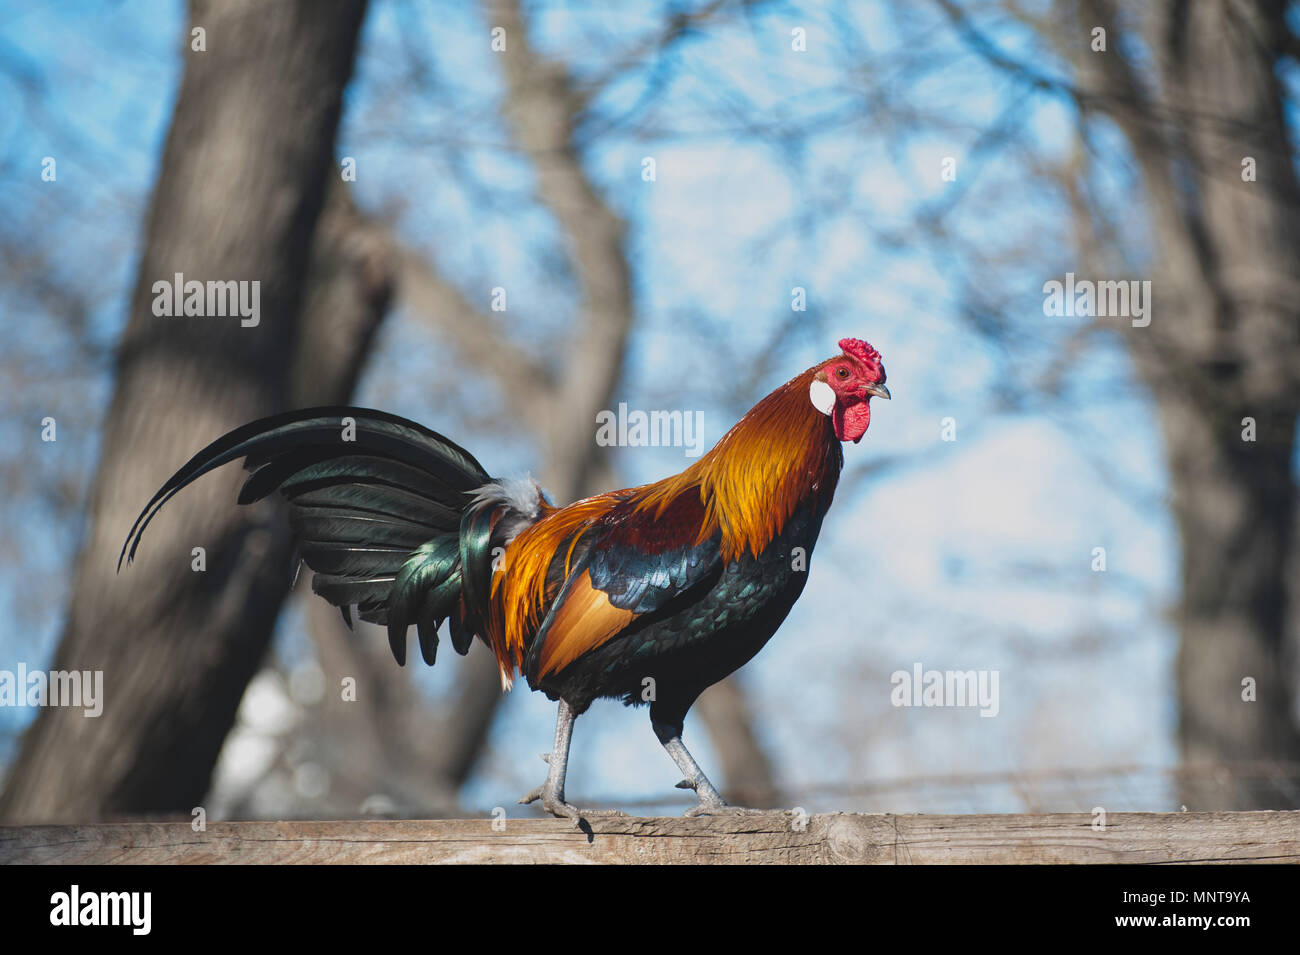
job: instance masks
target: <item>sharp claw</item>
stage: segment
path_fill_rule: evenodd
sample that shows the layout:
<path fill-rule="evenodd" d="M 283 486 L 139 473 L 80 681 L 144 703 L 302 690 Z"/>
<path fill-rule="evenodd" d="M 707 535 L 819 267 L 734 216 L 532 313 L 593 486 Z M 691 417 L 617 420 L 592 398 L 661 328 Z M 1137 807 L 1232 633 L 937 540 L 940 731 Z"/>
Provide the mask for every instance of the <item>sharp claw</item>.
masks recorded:
<path fill-rule="evenodd" d="M 551 753 L 543 753 L 539 755 L 541 755 L 541 759 L 549 765 Z"/>
<path fill-rule="evenodd" d="M 688 779 L 684 779 L 675 784 L 675 788 L 684 789 L 695 790 L 697 785 Z"/>

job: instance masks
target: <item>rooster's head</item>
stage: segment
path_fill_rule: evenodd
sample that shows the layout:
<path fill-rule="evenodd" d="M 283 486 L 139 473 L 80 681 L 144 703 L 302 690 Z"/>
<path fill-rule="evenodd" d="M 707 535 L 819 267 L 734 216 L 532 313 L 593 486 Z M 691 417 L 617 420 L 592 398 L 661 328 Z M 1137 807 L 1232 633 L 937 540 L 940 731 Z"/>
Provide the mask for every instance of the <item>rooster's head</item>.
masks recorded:
<path fill-rule="evenodd" d="M 869 425 L 871 415 L 869 401 L 872 396 L 890 399 L 890 393 L 885 384 L 886 376 L 879 353 L 862 339 L 844 338 L 838 342 L 842 354 L 821 364 L 815 371 L 809 390 L 810 400 L 820 413 L 830 416 L 838 440 L 859 442 Z"/>

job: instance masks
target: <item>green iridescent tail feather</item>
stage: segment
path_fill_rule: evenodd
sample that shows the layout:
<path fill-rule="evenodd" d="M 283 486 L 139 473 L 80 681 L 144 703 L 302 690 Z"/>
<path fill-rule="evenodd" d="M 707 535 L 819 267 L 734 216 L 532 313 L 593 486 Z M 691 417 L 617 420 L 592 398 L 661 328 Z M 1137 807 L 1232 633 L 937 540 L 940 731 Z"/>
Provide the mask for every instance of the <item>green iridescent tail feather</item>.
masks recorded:
<path fill-rule="evenodd" d="M 245 505 L 278 491 L 290 504 L 290 523 L 302 561 L 314 571 L 313 591 L 340 608 L 349 626 L 353 606 L 362 620 L 386 626 L 395 659 L 405 663 L 407 629 L 415 624 L 424 661 L 434 663 L 440 623 L 449 619 L 452 644 L 463 655 L 481 625 L 491 582 L 492 532 L 502 503 L 474 495 L 492 480 L 472 455 L 444 437 L 406 419 L 378 411 L 340 406 L 308 409 L 270 417 L 232 431 L 198 453 L 164 484 L 134 523 L 118 561 L 131 560 L 150 521 L 172 496 L 210 470 L 241 458 L 252 473 L 241 489 L 238 502 Z"/>

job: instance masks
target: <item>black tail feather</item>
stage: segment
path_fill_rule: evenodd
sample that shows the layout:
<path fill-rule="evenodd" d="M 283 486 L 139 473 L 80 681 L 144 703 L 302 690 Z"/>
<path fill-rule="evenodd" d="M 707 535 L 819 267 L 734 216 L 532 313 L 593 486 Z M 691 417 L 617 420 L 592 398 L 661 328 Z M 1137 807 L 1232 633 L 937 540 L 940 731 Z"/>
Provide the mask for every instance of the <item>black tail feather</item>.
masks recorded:
<path fill-rule="evenodd" d="M 412 421 L 380 411 L 342 406 L 328 406 L 288 412 L 256 421 L 227 433 L 201 450 L 165 482 L 134 522 L 117 562 L 132 561 L 145 529 L 164 504 L 175 494 L 202 475 L 222 465 L 244 458 L 246 467 L 256 469 L 303 455 L 299 460 L 315 462 L 358 454 L 420 469 L 445 488 L 448 499 L 456 493 L 465 494 L 490 480 L 487 474 L 470 453 L 444 437 Z M 247 500 L 259 499 L 278 487 L 272 480 L 286 465 L 276 465 L 277 471 L 260 480 L 256 471 L 248 483 L 257 482 Z M 353 419 L 356 440 L 344 441 L 344 418 Z M 294 469 L 285 474 L 286 479 L 297 473 Z"/>
<path fill-rule="evenodd" d="M 493 481 L 469 453 L 440 435 L 410 421 L 383 412 L 341 406 L 295 411 L 254 422 L 213 441 L 170 477 L 136 518 L 117 562 L 132 561 L 149 522 L 171 497 L 207 472 L 241 458 L 252 473 L 242 487 L 237 502 L 247 505 L 277 491 L 289 502 L 289 518 L 299 557 L 315 572 L 311 589 L 337 607 L 351 629 L 354 611 L 361 620 L 386 626 L 394 658 L 404 665 L 409 625 L 416 625 L 422 658 L 432 666 L 436 656 L 439 626 L 448 619 L 453 648 L 465 655 L 476 632 L 481 634 L 490 596 L 493 555 L 504 534 L 498 523 L 505 514 L 536 520 L 537 507 L 516 513 L 507 497 L 474 494 Z"/>

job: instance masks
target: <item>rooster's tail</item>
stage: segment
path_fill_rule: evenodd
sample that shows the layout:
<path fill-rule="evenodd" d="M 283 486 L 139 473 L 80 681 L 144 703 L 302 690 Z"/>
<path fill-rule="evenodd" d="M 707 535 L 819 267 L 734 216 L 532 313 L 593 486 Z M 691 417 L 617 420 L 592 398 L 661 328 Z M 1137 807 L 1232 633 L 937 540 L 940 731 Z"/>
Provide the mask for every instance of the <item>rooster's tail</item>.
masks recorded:
<path fill-rule="evenodd" d="M 290 504 L 290 521 L 300 557 L 315 573 L 312 590 L 339 608 L 350 627 L 352 606 L 363 620 L 387 626 L 390 645 L 399 664 L 405 663 L 407 630 L 415 623 L 424 660 L 434 664 L 440 623 L 448 619 L 451 640 L 458 653 L 467 653 L 473 635 L 483 633 L 495 550 L 540 513 L 540 496 L 532 510 L 508 482 L 494 482 L 472 455 L 444 437 L 408 420 L 376 410 L 346 407 L 322 407 L 291 412 L 259 420 L 226 434 L 198 453 L 162 486 L 134 523 L 118 561 L 133 559 L 147 524 L 173 495 L 208 471 L 241 458 L 252 473 L 238 494 L 241 505 L 257 501 L 278 490 Z"/>

